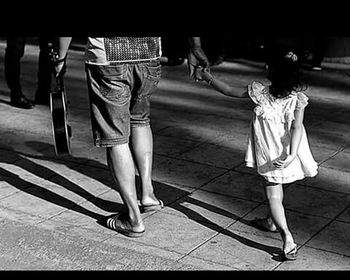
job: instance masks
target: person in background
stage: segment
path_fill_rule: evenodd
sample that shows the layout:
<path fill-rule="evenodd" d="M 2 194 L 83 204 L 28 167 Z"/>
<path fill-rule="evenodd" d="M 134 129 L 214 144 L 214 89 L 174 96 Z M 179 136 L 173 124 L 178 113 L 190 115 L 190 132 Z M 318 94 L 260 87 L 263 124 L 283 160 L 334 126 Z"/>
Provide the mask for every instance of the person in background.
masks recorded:
<path fill-rule="evenodd" d="M 26 37 L 7 37 L 7 44 L 5 52 L 5 78 L 10 91 L 10 104 L 13 106 L 25 109 L 30 109 L 34 107 L 33 102 L 28 99 L 23 93 L 20 80 L 21 70 L 21 60 L 24 54 L 26 41 Z M 53 41 L 51 37 L 38 37 L 40 50 L 39 55 L 39 64 L 37 78 L 38 79 L 37 90 L 35 94 L 35 103 L 49 105 L 49 93 L 51 89 L 51 79 L 52 71 L 51 69 L 52 65 L 50 61 L 48 44 Z"/>
<path fill-rule="evenodd" d="M 326 38 L 322 37 L 313 37 L 306 39 L 304 37 L 303 41 L 304 58 L 303 68 L 306 70 L 321 71 L 322 69 L 322 64 L 325 54 L 327 43 L 327 42 Z"/>

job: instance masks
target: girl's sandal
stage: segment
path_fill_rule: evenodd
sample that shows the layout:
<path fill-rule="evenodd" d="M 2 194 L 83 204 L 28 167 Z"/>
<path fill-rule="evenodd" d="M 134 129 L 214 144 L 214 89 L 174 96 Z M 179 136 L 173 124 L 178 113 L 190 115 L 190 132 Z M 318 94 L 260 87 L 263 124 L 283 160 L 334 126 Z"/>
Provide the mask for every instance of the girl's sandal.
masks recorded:
<path fill-rule="evenodd" d="M 287 253 L 283 251 L 282 257 L 284 261 L 293 261 L 297 259 L 298 254 L 297 245 L 295 245 L 291 250 L 287 252 Z"/>

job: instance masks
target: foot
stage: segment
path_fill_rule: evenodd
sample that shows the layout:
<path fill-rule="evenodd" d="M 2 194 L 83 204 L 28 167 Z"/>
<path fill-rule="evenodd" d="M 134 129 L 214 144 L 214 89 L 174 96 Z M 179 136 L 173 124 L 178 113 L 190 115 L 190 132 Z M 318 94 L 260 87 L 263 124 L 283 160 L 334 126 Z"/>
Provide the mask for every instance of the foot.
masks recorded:
<path fill-rule="evenodd" d="M 145 230 L 144 225 L 141 223 L 136 225 L 132 225 L 130 221 L 128 219 L 126 215 L 120 214 L 116 214 L 118 215 L 113 215 L 107 218 L 104 224 L 107 228 L 114 230 L 126 236 L 131 237 L 140 237 L 144 234 Z"/>
<path fill-rule="evenodd" d="M 157 198 L 157 202 L 153 203 L 141 203 L 141 212 L 144 213 L 156 211 L 162 209 L 164 206 L 164 204 L 162 200 L 158 199 Z"/>
<path fill-rule="evenodd" d="M 23 95 L 18 96 L 20 97 L 11 98 L 10 105 L 16 107 L 24 109 L 32 109 L 34 106 L 34 104 L 30 101 Z"/>
<path fill-rule="evenodd" d="M 287 229 L 283 230 L 282 228 L 281 232 L 282 240 L 283 240 L 282 257 L 285 260 L 295 260 L 297 257 L 297 246 L 294 241 L 294 239 L 290 231 Z"/>
<path fill-rule="evenodd" d="M 293 245 L 288 247 L 288 249 L 286 248 L 283 250 L 282 257 L 284 261 L 292 261 L 297 259 L 298 253 L 297 246 L 294 242 Z"/>
<path fill-rule="evenodd" d="M 273 232 L 275 233 L 279 232 L 276 226 L 271 222 L 269 218 L 265 218 L 261 219 L 259 218 L 255 218 L 253 221 L 253 225 L 254 225 L 259 229 L 265 231 Z"/>

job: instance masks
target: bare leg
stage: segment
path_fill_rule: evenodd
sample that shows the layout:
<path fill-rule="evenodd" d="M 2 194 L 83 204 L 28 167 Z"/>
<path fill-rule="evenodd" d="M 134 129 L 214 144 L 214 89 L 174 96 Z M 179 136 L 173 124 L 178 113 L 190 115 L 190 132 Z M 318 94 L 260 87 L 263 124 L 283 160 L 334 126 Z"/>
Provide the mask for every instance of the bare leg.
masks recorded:
<path fill-rule="evenodd" d="M 138 168 L 141 180 L 141 188 L 142 192 L 141 196 L 141 203 L 144 205 L 157 204 L 159 203 L 154 193 L 154 189 L 152 183 L 152 174 L 153 152 L 153 139 L 152 132 L 150 126 L 142 126 L 138 127 L 132 127 L 131 138 L 132 149 L 137 168 Z"/>
<path fill-rule="evenodd" d="M 267 215 L 266 220 L 271 229 L 273 229 L 277 228 L 272 217 L 271 209 L 269 206 L 269 211 Z M 280 198 L 283 203 L 283 189 L 280 194 Z"/>
<path fill-rule="evenodd" d="M 130 225 L 132 226 L 134 231 L 143 231 L 145 227 L 144 226 L 142 219 L 137 201 L 137 197 L 135 183 L 135 173 L 134 164 L 130 149 L 128 143 L 119 145 L 107 148 L 107 162 L 113 177 L 116 182 L 119 186 L 118 190 L 125 205 L 127 207 L 129 220 Z"/>
<path fill-rule="evenodd" d="M 293 237 L 288 227 L 282 202 L 283 202 L 283 188 L 282 184 L 267 183 L 265 187 L 265 193 L 269 203 L 270 214 L 273 221 L 279 230 L 283 241 L 283 251 L 286 252 L 290 251 L 295 245 Z"/>

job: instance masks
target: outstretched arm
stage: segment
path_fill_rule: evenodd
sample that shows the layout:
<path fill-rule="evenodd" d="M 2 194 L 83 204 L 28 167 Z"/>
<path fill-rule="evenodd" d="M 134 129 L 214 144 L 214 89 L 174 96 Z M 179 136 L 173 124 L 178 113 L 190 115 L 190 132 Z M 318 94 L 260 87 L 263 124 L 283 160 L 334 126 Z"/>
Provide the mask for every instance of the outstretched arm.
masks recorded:
<path fill-rule="evenodd" d="M 202 79 L 206 81 L 211 86 L 216 90 L 223 94 L 228 96 L 241 98 L 245 98 L 249 97 L 248 92 L 244 89 L 245 87 L 238 85 L 234 87 L 216 78 L 210 73 L 208 71 L 202 70 L 201 75 Z"/>
<path fill-rule="evenodd" d="M 304 108 L 300 109 L 295 111 L 295 118 L 292 124 L 291 129 L 291 137 L 290 150 L 290 154 L 283 160 L 279 160 L 274 163 L 275 166 L 279 169 L 285 168 L 290 165 L 291 162 L 296 158 L 300 143 L 303 131 Z"/>

